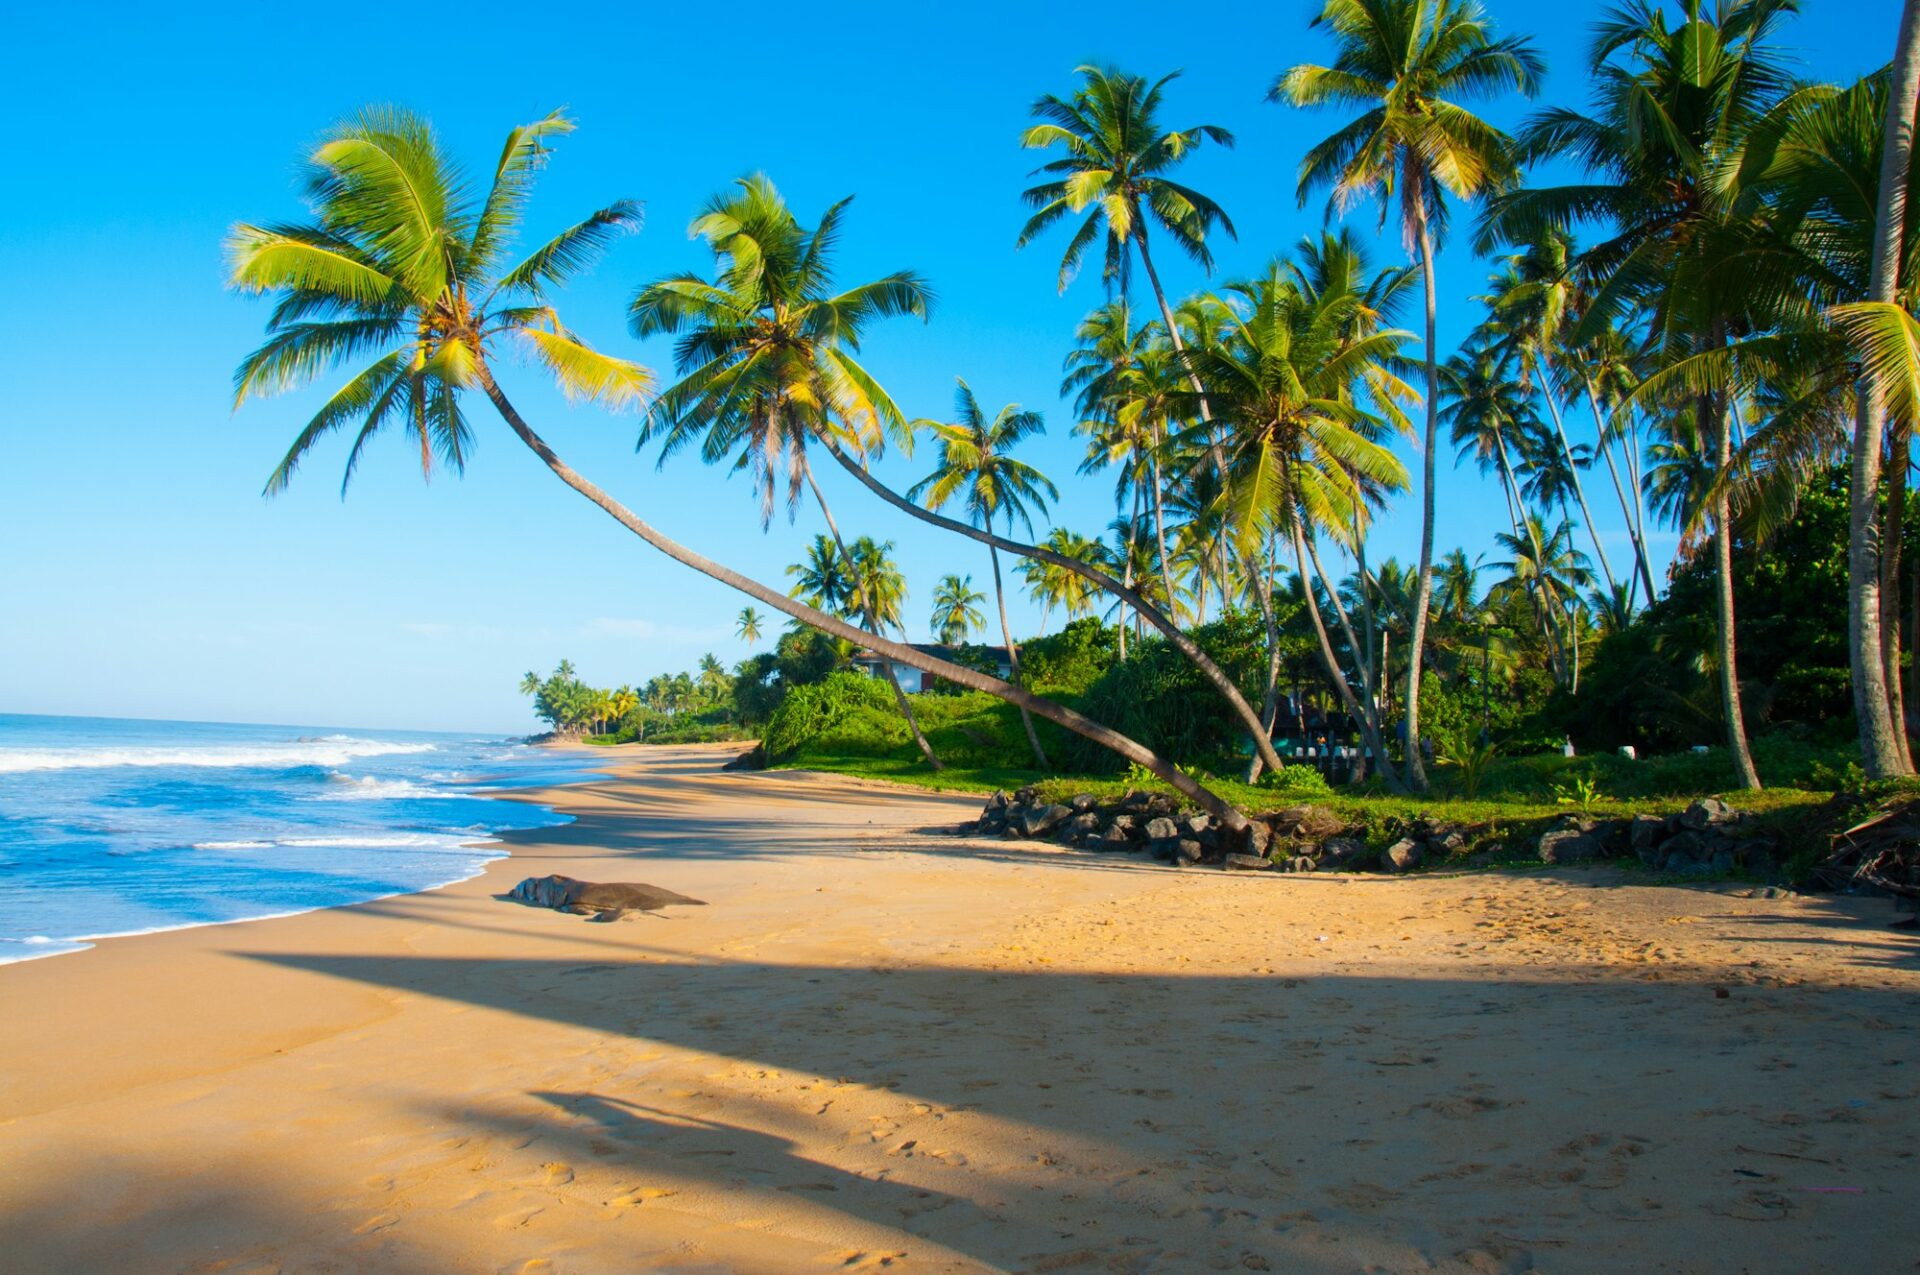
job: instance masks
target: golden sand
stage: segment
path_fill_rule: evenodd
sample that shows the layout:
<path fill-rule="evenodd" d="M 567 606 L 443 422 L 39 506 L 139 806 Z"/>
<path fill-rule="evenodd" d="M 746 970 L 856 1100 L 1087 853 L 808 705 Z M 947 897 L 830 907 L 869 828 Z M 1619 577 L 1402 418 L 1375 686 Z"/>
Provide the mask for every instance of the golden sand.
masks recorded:
<path fill-rule="evenodd" d="M 0 969 L 0 1270 L 37 1272 L 503 1272 L 1898 1271 L 1920 1262 L 1911 1211 L 1920 1183 L 1920 944 L 1886 930 L 1887 904 L 1624 884 L 1608 871 L 1399 878 L 1248 876 L 913 831 L 969 817 L 978 801 L 877 789 L 827 777 L 718 772 L 731 748 L 619 749 L 606 780 L 529 796 L 578 816 L 575 824 L 510 837 L 513 857 L 445 890 L 305 916 L 112 940 L 88 952 Z M 710 902 L 608 924 L 494 900 L 523 877 L 554 872 L 596 881 L 643 881 Z"/>

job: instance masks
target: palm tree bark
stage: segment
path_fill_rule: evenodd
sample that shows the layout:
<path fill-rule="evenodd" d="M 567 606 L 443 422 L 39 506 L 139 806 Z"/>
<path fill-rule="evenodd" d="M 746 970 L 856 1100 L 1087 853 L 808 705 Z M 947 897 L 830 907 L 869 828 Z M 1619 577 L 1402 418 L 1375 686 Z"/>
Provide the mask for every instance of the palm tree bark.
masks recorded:
<path fill-rule="evenodd" d="M 1605 459 L 1633 548 L 1637 573 L 1644 587 L 1647 601 L 1651 603 L 1656 595 L 1642 533 L 1633 509 L 1630 505 L 1609 443 L 1609 430 L 1591 379 L 1582 378 L 1597 430 L 1598 444 Z"/>
<path fill-rule="evenodd" d="M 1019 676 L 1019 659 L 1018 648 L 1012 636 L 1005 604 L 1001 569 L 997 549 L 989 545 L 996 599 L 1003 636 L 1008 652 L 1010 674 L 1017 683 Z M 1043 770 L 1050 769 L 1050 764 L 1039 741 L 1030 715 L 1025 706 L 1020 706 L 1020 714 L 1023 726 L 1038 766 Z"/>
<path fill-rule="evenodd" d="M 1439 382 L 1436 346 L 1437 306 L 1433 245 L 1423 191 L 1411 188 L 1406 195 L 1412 201 L 1424 288 L 1426 394 L 1423 451 L 1423 482 L 1421 547 L 1408 652 L 1409 667 L 1404 705 L 1407 777 L 1413 789 L 1424 793 L 1428 787 L 1421 751 L 1419 723 L 1419 694 L 1431 593 L 1431 579 L 1436 517 L 1436 459 L 1438 420 Z"/>
<path fill-rule="evenodd" d="M 1292 529 L 1293 546 L 1307 606 L 1328 676 L 1349 712 L 1361 724 L 1366 743 L 1382 776 L 1394 791 L 1402 791 L 1403 787 L 1370 714 L 1359 704 L 1344 672 L 1339 666 L 1313 589 L 1313 576 L 1309 575 L 1304 537 L 1296 520 Z"/>
<path fill-rule="evenodd" d="M 1154 433 L 1155 450 L 1150 457 L 1150 474 L 1152 485 L 1152 506 L 1161 572 L 1170 608 L 1174 594 L 1174 580 L 1168 555 L 1162 497 L 1162 479 L 1158 453 L 1158 429 Z"/>
<path fill-rule="evenodd" d="M 1267 564 L 1264 573 L 1258 562 L 1247 562 L 1253 589 L 1262 618 L 1268 653 L 1261 714 L 1264 728 L 1270 739 L 1277 716 L 1278 698 L 1278 681 L 1281 667 L 1280 634 L 1271 588 L 1273 532 L 1267 535 Z M 1251 785 L 1257 781 L 1263 768 L 1261 757 L 1257 751 L 1250 756 L 1244 782 Z"/>
<path fill-rule="evenodd" d="M 526 422 L 503 393 L 484 362 L 477 364 L 474 377 L 511 430 L 559 479 L 607 513 L 629 531 L 674 560 L 828 634 L 871 649 L 875 653 L 970 688 L 980 690 L 1039 715 L 1149 770 L 1237 833 L 1244 834 L 1250 823 L 1242 812 L 1180 770 L 1174 763 L 1126 736 L 1087 717 L 1001 679 L 928 655 L 910 646 L 862 630 L 694 552 L 661 533 L 565 463 Z"/>
<path fill-rule="evenodd" d="M 802 469 L 856 590 L 856 599 L 869 628 L 878 631 L 880 627 L 875 609 L 870 600 L 864 582 L 859 576 L 856 563 L 848 549 L 809 463 L 802 459 Z M 944 768 L 925 736 L 897 676 L 892 662 L 881 657 L 881 669 L 893 692 L 898 707 L 917 747 L 932 770 L 938 772 Z"/>
<path fill-rule="evenodd" d="M 1888 714 L 1903 773 L 1912 773 L 1913 761 L 1907 738 L 1904 685 L 1901 673 L 1902 654 L 1901 579 L 1912 433 L 1909 423 L 1900 420 L 1888 430 L 1888 458 L 1883 476 L 1886 489 L 1880 545 L 1881 630 L 1883 675 L 1887 688 Z"/>
<path fill-rule="evenodd" d="M 1886 670 L 1878 512 L 1886 415 L 1883 397 L 1871 385 L 1862 385 L 1851 462 L 1849 561 L 1849 639 L 1854 699 L 1865 766 L 1870 777 L 1883 778 L 1913 773 L 1910 760 L 1903 756 L 1904 723 L 1893 719 Z M 1904 245 L 1906 191 L 1916 125 L 1916 103 L 1920 101 L 1920 0 L 1905 0 L 1890 73 L 1869 300 L 1891 303 L 1897 298 Z"/>
<path fill-rule="evenodd" d="M 1561 410 L 1550 382 L 1543 385 L 1543 397 L 1548 405 L 1562 451 L 1562 456 L 1573 480 L 1574 492 L 1589 533 L 1589 538 L 1595 549 L 1609 592 L 1615 587 L 1616 580 L 1599 535 L 1572 454 Z"/>
<path fill-rule="evenodd" d="M 1732 558 L 1731 492 L 1729 482 L 1717 480 L 1712 498 L 1716 576 L 1715 602 L 1719 644 L 1719 674 L 1728 744 L 1738 781 L 1744 789 L 1757 790 L 1762 787 L 1749 746 L 1739 688 Z M 1703 434 L 1713 439 L 1716 450 L 1717 477 L 1723 479 L 1730 474 L 1733 454 L 1732 421 L 1728 405 L 1717 395 L 1704 395 L 1698 401 L 1699 411 L 1708 418 L 1700 422 Z M 1712 339 L 1716 347 L 1725 340 L 1716 324 Z"/>
<path fill-rule="evenodd" d="M 1047 549 L 1015 541 L 923 508 L 888 488 L 830 439 L 826 441 L 829 451 L 846 470 L 882 500 L 920 520 L 1000 550 L 1060 566 L 1093 583 L 1131 607 L 1186 657 L 1226 702 L 1252 738 L 1266 766 L 1277 770 L 1281 764 L 1255 713 L 1232 680 L 1178 626 L 1130 586 L 1091 565 Z"/>

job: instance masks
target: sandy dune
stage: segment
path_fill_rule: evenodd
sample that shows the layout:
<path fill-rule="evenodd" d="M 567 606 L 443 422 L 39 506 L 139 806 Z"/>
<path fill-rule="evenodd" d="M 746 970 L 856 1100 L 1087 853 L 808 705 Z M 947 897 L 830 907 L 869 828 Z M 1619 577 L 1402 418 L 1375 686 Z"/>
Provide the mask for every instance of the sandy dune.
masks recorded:
<path fill-rule="evenodd" d="M 1920 944 L 1885 930 L 1885 903 L 1747 898 L 1740 889 L 1626 887 L 1604 871 L 1509 877 L 1255 878 L 912 832 L 968 816 L 975 801 L 881 791 L 823 777 L 717 773 L 724 749 L 624 750 L 615 779 L 542 795 L 580 821 L 524 836 L 484 877 L 436 892 L 304 917 L 111 941 L 88 953 L 0 968 L 0 1269 L 11 1272 L 1245 1271 L 1899 1271 L 1920 1263 L 1911 1211 L 1920 1180 Z M 523 877 L 546 873 L 654 883 L 710 902 L 606 925 L 491 899 Z"/>

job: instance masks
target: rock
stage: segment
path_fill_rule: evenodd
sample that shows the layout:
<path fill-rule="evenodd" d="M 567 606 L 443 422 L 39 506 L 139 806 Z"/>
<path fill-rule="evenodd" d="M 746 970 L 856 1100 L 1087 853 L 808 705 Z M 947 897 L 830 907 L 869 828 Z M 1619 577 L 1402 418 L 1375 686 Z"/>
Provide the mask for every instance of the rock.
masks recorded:
<path fill-rule="evenodd" d="M 1106 827 L 1106 833 L 1110 838 L 1117 832 L 1122 839 L 1130 839 L 1134 834 L 1136 827 L 1136 817 L 1130 814 L 1120 813 L 1112 816 L 1108 821 Z"/>
<path fill-rule="evenodd" d="M 1298 873 L 1310 873 L 1318 870 L 1318 863 L 1314 858 L 1306 856 L 1296 856 L 1288 862 L 1288 870 Z"/>
<path fill-rule="evenodd" d="M 985 807 L 985 812 L 994 812 L 1003 810 L 1010 805 L 1011 801 L 1009 794 L 1002 790 L 993 793 L 988 800 Z"/>
<path fill-rule="evenodd" d="M 1383 855 L 1382 866 L 1395 873 L 1410 871 L 1422 862 L 1424 853 L 1421 843 L 1409 838 L 1402 838 L 1387 848 Z"/>
<path fill-rule="evenodd" d="M 1267 871 L 1273 868 L 1273 863 L 1264 857 L 1237 853 L 1229 853 L 1225 856 L 1224 865 L 1227 870 L 1248 871 Z"/>
<path fill-rule="evenodd" d="M 1705 839 L 1700 833 L 1689 830 L 1682 830 L 1667 838 L 1660 846 L 1662 862 L 1678 857 L 1690 861 L 1702 857 L 1708 853 Z"/>
<path fill-rule="evenodd" d="M 1018 789 L 1013 795 L 1013 804 L 1026 805 L 1037 804 L 1038 790 L 1036 786 L 1029 785 Z"/>
<path fill-rule="evenodd" d="M 1172 798 L 1163 794 L 1154 794 L 1148 797 L 1147 805 L 1149 810 L 1156 815 L 1165 815 L 1169 816 L 1176 812 L 1177 806 Z"/>
<path fill-rule="evenodd" d="M 1678 817 L 1682 827 L 1694 831 L 1704 831 L 1708 828 L 1732 822 L 1738 818 L 1737 813 L 1724 802 L 1714 798 L 1704 798 L 1693 803 Z"/>
<path fill-rule="evenodd" d="M 1148 840 L 1157 842 L 1179 839 L 1181 830 L 1175 821 L 1165 816 L 1160 816 L 1149 820 L 1145 826 L 1144 834 Z"/>
<path fill-rule="evenodd" d="M 1129 790 L 1123 797 L 1120 804 L 1126 810 L 1136 813 L 1146 813 L 1152 803 L 1152 797 L 1148 794 L 1135 790 Z"/>
<path fill-rule="evenodd" d="M 1249 823 L 1245 838 L 1245 848 L 1247 854 L 1263 858 L 1268 854 L 1272 840 L 1272 832 L 1269 826 L 1263 822 L 1256 820 Z"/>
<path fill-rule="evenodd" d="M 1694 877 L 1712 874 L 1713 869 L 1710 864 L 1702 864 L 1684 853 L 1677 852 L 1667 855 L 1662 868 L 1666 873 L 1679 876 Z"/>
<path fill-rule="evenodd" d="M 1325 808 L 1308 805 L 1287 808 L 1273 818 L 1276 831 L 1303 841 L 1319 842 L 1344 831 L 1345 823 Z"/>
<path fill-rule="evenodd" d="M 1539 842 L 1539 857 L 1543 863 L 1560 864 L 1590 861 L 1601 857 L 1604 849 L 1603 843 L 1593 834 L 1573 828 L 1563 828 L 1550 831 L 1542 835 Z"/>
<path fill-rule="evenodd" d="M 1130 831 L 1110 824 L 1101 835 L 1098 848 L 1108 851 L 1126 851 L 1132 849 L 1133 843 Z"/>
<path fill-rule="evenodd" d="M 764 755 L 760 747 L 756 747 L 740 754 L 730 760 L 721 768 L 725 771 L 763 770 L 765 764 Z"/>
<path fill-rule="evenodd" d="M 1729 874 L 1735 871 L 1738 866 L 1738 860 L 1734 852 L 1730 849 L 1716 850 L 1707 865 L 1717 874 Z"/>
<path fill-rule="evenodd" d="M 1448 857 L 1462 853 L 1466 850 L 1468 844 L 1465 835 L 1457 829 L 1448 827 L 1443 830 L 1437 830 L 1427 838 L 1427 845 L 1430 851 L 1441 857 Z"/>
<path fill-rule="evenodd" d="M 1656 847 L 1666 834 L 1665 821 L 1657 817 L 1642 814 L 1634 816 L 1630 822 L 1628 836 L 1630 848 L 1637 854 L 1643 855 Z"/>
<path fill-rule="evenodd" d="M 1093 794 L 1081 793 L 1072 797 L 1068 803 L 1072 810 L 1082 814 L 1092 811 L 1098 805 L 1098 800 Z"/>
<path fill-rule="evenodd" d="M 1195 863 L 1199 862 L 1203 856 L 1204 851 L 1200 842 L 1190 839 L 1180 839 L 1174 845 L 1174 858 L 1176 862 Z"/>
<path fill-rule="evenodd" d="M 1196 838 L 1207 832 L 1213 825 L 1212 817 L 1204 813 L 1196 813 L 1186 817 L 1180 821 L 1184 832 L 1188 835 Z"/>
<path fill-rule="evenodd" d="M 1357 870 L 1367 866 L 1377 857 L 1364 841 L 1354 837 L 1334 836 L 1326 839 L 1321 845 L 1320 863 L 1326 869 L 1346 871 Z"/>
<path fill-rule="evenodd" d="M 1024 835 L 1030 839 L 1046 835 L 1066 821 L 1073 813 L 1069 807 L 1057 804 L 1042 808 L 1031 806 L 1023 808 L 1015 821 Z"/>
<path fill-rule="evenodd" d="M 1060 830 L 1060 839 L 1071 844 L 1079 844 L 1096 839 L 1101 834 L 1101 820 L 1099 815 L 1090 811 L 1075 816 L 1067 821 Z"/>

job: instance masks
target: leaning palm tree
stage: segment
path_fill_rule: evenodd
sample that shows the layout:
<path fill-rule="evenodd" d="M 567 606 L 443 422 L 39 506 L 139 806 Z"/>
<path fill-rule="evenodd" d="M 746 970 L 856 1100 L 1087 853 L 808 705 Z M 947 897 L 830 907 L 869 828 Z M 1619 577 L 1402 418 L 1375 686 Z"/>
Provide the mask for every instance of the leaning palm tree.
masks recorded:
<path fill-rule="evenodd" d="M 947 645 L 955 645 L 965 641 L 973 630 L 985 628 L 985 617 L 979 606 L 986 598 L 972 588 L 970 575 L 947 574 L 935 586 L 930 626 L 940 642 Z"/>
<path fill-rule="evenodd" d="M 371 357 L 307 424 L 269 482 L 269 493 L 282 489 L 302 459 L 325 437 L 351 425 L 357 430 L 350 463 L 383 427 L 399 425 L 421 442 L 424 466 L 436 453 L 457 469 L 470 442 L 460 396 L 470 388 L 482 391 L 514 435 L 560 480 L 666 556 L 828 635 L 1040 714 L 1148 769 L 1240 833 L 1248 827 L 1245 815 L 1150 748 L 1024 688 L 859 628 L 699 554 L 664 535 L 567 464 L 523 417 L 494 376 L 493 360 L 511 342 L 540 364 L 570 396 L 621 408 L 642 402 L 652 378 L 638 365 L 597 352 L 561 325 L 548 293 L 587 266 L 612 235 L 632 226 L 638 211 L 630 204 L 612 205 L 512 263 L 505 253 L 551 139 L 573 126 L 557 114 L 512 132 L 481 200 L 469 199 L 424 120 L 398 111 L 369 111 L 334 130 L 310 155 L 308 193 L 314 220 L 293 225 L 237 225 L 228 242 L 234 287 L 278 296 L 265 345 L 244 360 L 236 376 L 237 401 L 292 388 L 345 361 Z"/>
<path fill-rule="evenodd" d="M 878 456 L 889 436 L 910 443 L 904 415 L 857 357 L 863 331 L 878 319 L 903 315 L 927 318 L 933 292 L 918 276 L 903 270 L 849 290 L 835 290 L 832 258 L 846 199 L 830 207 L 812 230 L 803 227 L 770 180 L 759 174 L 736 182 L 733 190 L 710 199 L 691 231 L 706 240 L 717 264 L 712 283 L 692 274 L 673 275 L 640 288 L 629 306 L 630 325 L 635 335 L 674 334 L 679 381 L 661 393 L 642 432 L 642 444 L 657 434 L 662 440 L 660 463 L 696 440 L 709 464 L 728 459 L 753 474 L 765 523 L 770 522 L 782 477 L 790 513 L 804 490 L 811 490 L 843 559 L 852 562 L 831 509 L 808 463 L 808 442 L 830 436 L 863 457 Z M 917 747 L 934 770 L 942 769 L 890 662 L 883 658 L 880 665 Z M 855 578 L 853 596 L 869 629 L 882 628 Z"/>
<path fill-rule="evenodd" d="M 1041 414 L 1008 404 L 989 420 L 965 380 L 958 381 L 955 423 L 927 423 L 939 442 L 940 452 L 934 472 L 907 493 L 937 510 L 959 496 L 970 519 L 988 531 L 1003 516 L 1010 532 L 1017 520 L 1031 532 L 1033 513 L 1044 512 L 1046 499 L 1058 499 L 1058 489 L 1038 469 L 1009 455 L 1018 442 L 1045 429 Z M 1007 617 L 1003 579 L 997 547 L 988 545 L 1000 623 L 1013 676 L 1019 677 L 1019 653 Z M 1035 759 L 1043 770 L 1049 766 L 1029 714 L 1022 710 L 1022 719 Z"/>
<path fill-rule="evenodd" d="M 1310 150 L 1300 166 L 1299 192 L 1303 207 L 1311 191 L 1328 186 L 1336 210 L 1372 194 L 1381 200 L 1383 221 L 1396 198 L 1404 241 L 1418 260 L 1425 287 L 1426 421 L 1423 436 L 1422 546 L 1405 707 L 1408 770 L 1416 788 L 1426 787 L 1419 745 L 1419 690 L 1435 535 L 1439 369 L 1436 338 L 1435 241 L 1447 218 L 1443 194 L 1467 201 L 1515 183 L 1518 176 L 1507 137 L 1459 104 L 1514 90 L 1531 96 L 1543 70 L 1542 61 L 1525 38 L 1496 39 L 1478 0 L 1326 0 L 1314 24 L 1330 28 L 1338 45 L 1332 66 L 1300 64 L 1275 80 L 1269 99 L 1299 106 L 1341 105 L 1362 108 L 1362 115 Z"/>
<path fill-rule="evenodd" d="M 758 642 L 762 636 L 765 617 L 754 608 L 750 606 L 742 608 L 736 619 L 736 636 L 749 644 Z"/>

